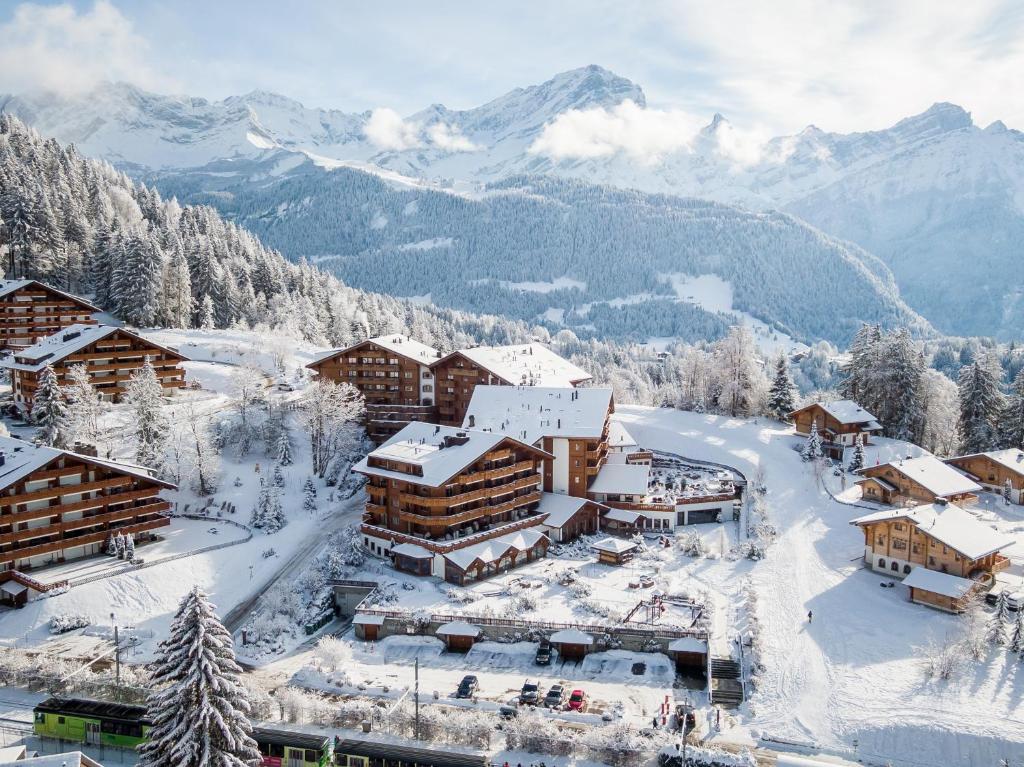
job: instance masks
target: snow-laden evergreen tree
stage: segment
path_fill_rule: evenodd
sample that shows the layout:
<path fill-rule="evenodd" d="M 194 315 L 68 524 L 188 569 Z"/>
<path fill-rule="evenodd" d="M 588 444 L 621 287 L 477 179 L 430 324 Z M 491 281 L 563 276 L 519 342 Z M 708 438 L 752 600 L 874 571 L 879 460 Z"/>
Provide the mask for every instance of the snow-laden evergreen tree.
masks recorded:
<path fill-rule="evenodd" d="M 130 561 L 134 559 L 135 555 L 135 545 L 133 535 L 130 533 L 124 536 L 124 558 Z"/>
<path fill-rule="evenodd" d="M 287 523 L 287 519 L 281 502 L 281 498 L 279 488 L 272 483 L 268 488 L 266 512 L 266 522 L 264 528 L 268 533 L 274 533 L 282 529 Z"/>
<path fill-rule="evenodd" d="M 776 366 L 775 375 L 768 393 L 766 412 L 768 416 L 780 421 L 786 421 L 790 413 L 795 410 L 794 394 L 796 389 L 789 372 L 788 363 L 784 353 L 780 353 Z"/>
<path fill-rule="evenodd" d="M 1005 591 L 1000 593 L 995 612 L 990 618 L 987 624 L 985 634 L 985 638 L 990 644 L 999 645 L 1004 645 L 1008 643 L 1007 626 L 1007 617 L 1009 613 Z"/>
<path fill-rule="evenodd" d="M 262 529 L 266 527 L 269 515 L 270 497 L 269 489 L 262 476 L 259 481 L 260 483 L 260 488 L 254 508 L 251 517 L 250 524 L 253 528 Z"/>
<path fill-rule="evenodd" d="M 1015 377 L 1003 412 L 1000 418 L 998 433 L 999 446 L 1003 448 L 1024 450 L 1024 366 Z"/>
<path fill-rule="evenodd" d="M 1003 399 L 999 386 L 998 366 L 990 356 L 983 354 L 970 365 L 962 369 L 958 380 L 960 405 L 959 434 L 961 443 L 960 448 L 963 453 L 975 453 L 988 451 L 996 447 L 999 421 L 1004 409 Z"/>
<path fill-rule="evenodd" d="M 817 419 L 814 419 L 807 439 L 801 451 L 801 456 L 805 462 L 812 462 L 822 457 L 824 453 L 818 428 Z"/>
<path fill-rule="evenodd" d="M 883 423 L 887 424 L 887 434 L 895 439 L 917 443 L 923 430 L 924 416 L 921 399 L 922 376 L 926 367 L 922 352 L 912 340 L 907 329 L 899 329 L 888 336 L 886 346 L 887 378 L 884 402 L 886 406 L 882 411 Z"/>
<path fill-rule="evenodd" d="M 105 551 L 108 555 L 113 556 L 117 556 L 117 544 L 116 535 L 110 533 L 106 541 L 105 547 Z"/>
<path fill-rule="evenodd" d="M 286 467 L 292 465 L 293 461 L 291 453 L 291 445 L 289 436 L 286 429 L 282 428 L 278 441 L 276 454 L 278 465 Z"/>
<path fill-rule="evenodd" d="M 68 422 L 74 441 L 89 445 L 96 445 L 99 438 L 99 419 L 102 412 L 102 399 L 93 386 L 85 364 L 75 364 L 69 370 L 70 384 L 64 389 L 68 405 Z"/>
<path fill-rule="evenodd" d="M 69 447 L 69 424 L 67 407 L 64 394 L 58 383 L 55 372 L 51 365 L 47 364 L 40 373 L 39 387 L 36 391 L 31 410 L 32 421 L 38 426 L 36 439 L 39 444 L 62 449 Z"/>
<path fill-rule="evenodd" d="M 202 419 L 201 415 L 190 405 L 186 414 L 187 432 L 187 452 L 192 469 L 192 488 L 199 496 L 207 496 L 216 492 L 219 486 L 221 473 L 220 457 L 215 444 L 210 435 L 208 426 Z"/>
<path fill-rule="evenodd" d="M 204 296 L 200 305 L 199 327 L 203 329 L 211 329 L 216 327 L 216 320 L 214 303 L 211 295 L 208 294 Z"/>
<path fill-rule="evenodd" d="M 273 486 L 279 488 L 285 488 L 285 479 L 283 471 L 279 464 L 274 467 L 272 479 Z"/>
<path fill-rule="evenodd" d="M 1019 609 L 1013 623 L 1013 627 L 1008 645 L 1011 651 L 1017 653 L 1021 653 L 1024 648 L 1024 610 Z"/>
<path fill-rule="evenodd" d="M 853 453 L 847 468 L 850 473 L 855 473 L 864 467 L 865 458 L 863 441 L 859 438 L 855 438 L 855 443 Z"/>
<path fill-rule="evenodd" d="M 123 558 L 125 550 L 125 537 L 119 530 L 114 537 L 115 553 L 118 558 Z"/>
<path fill-rule="evenodd" d="M 311 513 L 316 511 L 317 507 L 317 492 L 315 484 L 312 477 L 307 477 L 303 490 L 304 497 L 303 506 L 304 510 Z"/>
<path fill-rule="evenodd" d="M 138 463 L 155 471 L 158 475 L 162 475 L 165 469 L 165 453 L 170 427 L 168 420 L 162 409 L 163 401 L 163 389 L 157 377 L 149 356 L 147 355 L 141 368 L 133 373 L 125 389 L 124 400 L 132 410 L 134 434 L 136 441 L 136 449 L 135 458 Z"/>
<path fill-rule="evenodd" d="M 135 325 L 152 326 L 159 315 L 161 284 L 164 274 L 164 256 L 150 233 L 131 234 L 126 241 L 123 256 L 114 273 L 112 298 L 118 315 L 124 320 Z"/>
<path fill-rule="evenodd" d="M 232 638 L 221 622 L 204 592 L 196 586 L 182 601 L 171 624 L 169 637 L 160 643 L 156 659 L 151 667 L 154 690 L 147 699 L 147 716 L 153 724 L 146 742 L 138 746 L 140 767 L 257 767 L 262 759 L 251 733 L 252 728 L 247 716 L 250 710 L 248 696 L 240 678 L 241 670 L 235 660 Z"/>

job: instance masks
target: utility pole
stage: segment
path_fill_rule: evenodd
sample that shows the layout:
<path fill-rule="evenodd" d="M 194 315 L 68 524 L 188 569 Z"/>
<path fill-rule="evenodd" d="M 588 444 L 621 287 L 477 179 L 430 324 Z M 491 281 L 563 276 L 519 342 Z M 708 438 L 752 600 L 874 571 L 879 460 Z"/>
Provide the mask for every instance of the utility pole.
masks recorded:
<path fill-rule="evenodd" d="M 119 701 L 120 698 L 120 657 L 119 634 L 118 626 L 115 624 L 114 628 L 115 660 L 116 696 Z"/>
<path fill-rule="evenodd" d="M 418 671 L 419 665 L 418 658 L 416 656 L 414 668 L 415 681 L 414 702 L 415 717 L 414 718 L 414 739 L 418 741 L 419 737 L 419 676 Z"/>

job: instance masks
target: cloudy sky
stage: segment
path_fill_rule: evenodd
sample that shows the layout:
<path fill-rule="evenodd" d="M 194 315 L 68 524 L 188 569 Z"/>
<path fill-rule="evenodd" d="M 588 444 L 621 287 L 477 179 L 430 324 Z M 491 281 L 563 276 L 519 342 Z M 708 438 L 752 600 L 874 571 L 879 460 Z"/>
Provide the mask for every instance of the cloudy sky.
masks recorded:
<path fill-rule="evenodd" d="M 736 2 L 729 0 L 568 0 L 495 4 L 449 0 L 375 2 L 235 0 L 87 0 L 19 2 L 8 0 L 0 5 L 0 91 L 19 92 L 35 87 L 81 92 L 102 79 L 126 80 L 153 90 L 218 98 L 259 89 L 281 92 L 307 104 L 356 111 L 385 107 L 406 115 L 436 101 L 453 108 L 472 107 L 516 87 L 540 82 L 558 72 L 595 62 L 642 85 L 654 115 L 684 115 L 706 122 L 716 110 L 746 129 L 775 133 L 794 132 L 811 123 L 828 130 L 848 131 L 881 128 L 941 100 L 961 104 L 983 125 L 998 119 L 1024 130 L 1024 4 L 1014 0 L 892 0 Z"/>

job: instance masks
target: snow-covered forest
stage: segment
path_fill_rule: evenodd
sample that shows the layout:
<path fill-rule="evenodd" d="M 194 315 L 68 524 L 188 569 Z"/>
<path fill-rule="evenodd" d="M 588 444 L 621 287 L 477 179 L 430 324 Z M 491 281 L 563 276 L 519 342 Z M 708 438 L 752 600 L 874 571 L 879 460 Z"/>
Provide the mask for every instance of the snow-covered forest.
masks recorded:
<path fill-rule="evenodd" d="M 728 323 L 711 311 L 675 299 L 667 274 L 716 275 L 733 286 L 736 307 L 798 338 L 847 343 L 862 322 L 923 327 L 927 325 L 901 301 L 887 266 L 856 246 L 835 240 L 783 213 L 752 213 L 709 201 L 613 189 L 573 180 L 519 176 L 490 186 L 476 199 L 430 189 L 398 187 L 370 174 L 348 169 L 305 168 L 268 184 L 241 182 L 208 195 L 206 175 L 164 174 L 154 177 L 157 186 L 186 200 L 208 202 L 292 258 L 315 257 L 351 285 L 408 296 L 428 295 L 439 305 L 506 315 L 532 322 L 548 310 L 561 310 L 565 325 L 583 334 L 636 340 L 672 335 L 688 341 L 724 336 Z M 538 290 L 518 289 L 506 283 L 547 282 L 569 276 L 575 285 Z M 640 299 L 662 298 L 657 305 L 627 305 Z"/>

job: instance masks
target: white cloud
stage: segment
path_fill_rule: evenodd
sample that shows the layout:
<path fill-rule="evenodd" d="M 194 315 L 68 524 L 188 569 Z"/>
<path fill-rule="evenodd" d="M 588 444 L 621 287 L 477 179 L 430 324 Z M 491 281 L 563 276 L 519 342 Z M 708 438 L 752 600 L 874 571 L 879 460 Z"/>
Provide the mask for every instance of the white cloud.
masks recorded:
<path fill-rule="evenodd" d="M 472 152 L 477 151 L 481 148 L 475 144 L 468 138 L 461 133 L 457 126 L 453 126 L 442 123 L 434 123 L 428 127 L 426 131 L 432 145 L 441 150 L 452 152 Z"/>
<path fill-rule="evenodd" d="M 373 111 L 364 128 L 364 133 L 369 141 L 379 149 L 391 151 L 402 151 L 422 146 L 419 136 L 419 126 L 414 123 L 404 121 L 397 112 L 389 108 L 378 108 Z"/>
<path fill-rule="evenodd" d="M 425 129 L 419 122 L 405 120 L 393 109 L 382 107 L 373 110 L 364 127 L 364 135 L 377 148 L 384 151 L 402 151 L 429 146 L 449 152 L 472 152 L 481 149 L 454 126 L 439 122 L 432 124 Z"/>
<path fill-rule="evenodd" d="M 130 21 L 107 0 L 97 0 L 90 10 L 79 12 L 68 3 L 52 6 L 24 3 L 16 7 L 10 20 L 0 28 L 0 89 L 19 93 L 35 89 L 41 89 L 69 95 L 85 92 L 104 80 L 130 82 L 141 87 L 168 90 L 176 87 L 174 81 L 153 71 L 147 63 L 148 45 L 135 31 Z"/>
<path fill-rule="evenodd" d="M 563 112 L 545 126 L 541 134 L 528 149 L 531 153 L 544 155 L 557 159 L 588 159 L 623 154 L 644 164 L 657 164 L 672 154 L 693 152 L 697 147 L 700 132 L 708 121 L 680 110 L 660 110 L 641 107 L 628 99 L 612 109 L 601 107 Z M 764 131 L 742 131 L 726 122 L 721 122 L 712 136 L 707 137 L 712 152 L 739 166 L 753 165 L 761 159 L 764 145 L 768 137 Z"/>

